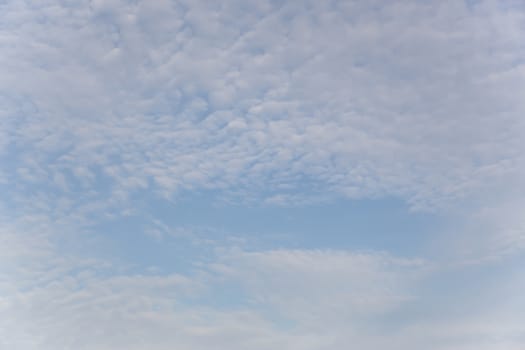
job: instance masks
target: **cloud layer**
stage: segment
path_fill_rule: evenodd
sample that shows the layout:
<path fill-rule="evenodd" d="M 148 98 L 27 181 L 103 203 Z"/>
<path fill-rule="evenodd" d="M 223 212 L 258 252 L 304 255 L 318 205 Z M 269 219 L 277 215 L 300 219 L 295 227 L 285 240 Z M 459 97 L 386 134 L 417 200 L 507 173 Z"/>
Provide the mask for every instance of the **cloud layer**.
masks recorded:
<path fill-rule="evenodd" d="M 26 1 L 2 1 L 0 9 L 0 187 L 0 334 L 0 349 L 86 349 L 341 349 L 351 345 L 360 349 L 517 349 L 525 340 L 521 273 L 525 226 L 523 219 L 525 166 L 523 157 L 525 68 L 523 47 L 525 8 L 512 1 L 385 2 L 381 1 L 221 1 Z M 379 200 L 395 196 L 414 210 L 431 212 L 445 222 L 448 231 L 428 240 L 437 252 L 433 257 L 403 257 L 395 251 L 379 252 L 338 247 L 324 248 L 257 247 L 250 237 L 217 237 L 213 227 L 199 235 L 164 223 L 153 202 L 179 200 L 206 192 L 208 201 L 239 205 L 288 208 L 335 200 Z M 104 225 L 115 219 L 146 217 L 158 226 L 143 233 L 149 239 L 193 249 L 185 270 L 179 266 L 146 266 L 139 261 L 123 261 L 104 251 L 104 239 L 115 233 Z M 122 238 L 114 252 L 134 243 Z"/>
<path fill-rule="evenodd" d="M 497 279 L 489 278 L 499 286 L 490 288 L 476 280 L 477 268 L 448 269 L 420 259 L 397 258 L 384 253 L 355 253 L 339 250 L 275 250 L 247 251 L 241 248 L 226 247 L 219 249 L 205 261 L 195 261 L 196 268 L 189 274 L 171 273 L 137 272 L 111 261 L 84 259 L 57 251 L 57 247 L 43 239 L 16 251 L 18 234 L 8 243 L 13 251 L 11 256 L 2 254 L 0 311 L 5 317 L 0 318 L 1 346 L 13 349 L 170 349 L 174 347 L 186 349 L 205 349 L 211 347 L 233 349 L 281 347 L 292 349 L 335 349 L 350 344 L 366 349 L 376 349 L 388 346 L 393 349 L 417 349 L 423 346 L 430 349 L 519 349 L 523 339 L 523 299 L 518 297 L 520 286 L 514 283 L 522 279 L 524 273 L 518 268 L 513 268 Z M 495 297 L 500 301 L 495 305 L 491 305 Z M 9 237 L 9 233 L 2 231 L 2 237 Z"/>
<path fill-rule="evenodd" d="M 12 163 L 4 177 L 19 186 L 18 196 L 28 184 L 51 187 L 76 201 L 100 190 L 101 182 L 109 186 L 103 192 L 122 197 L 141 189 L 153 189 L 169 197 L 182 190 L 215 189 L 284 204 L 325 193 L 353 197 L 398 195 L 420 208 L 442 207 L 501 183 L 516 181 L 522 174 L 523 100 L 515 92 L 523 89 L 521 30 L 522 10 L 511 8 L 495 8 L 496 4 L 427 4 L 408 2 L 376 5 L 353 2 L 334 2 L 329 4 L 260 2 L 257 6 L 231 2 L 219 6 L 195 2 L 140 2 L 110 1 L 71 4 L 10 2 L 3 4 L 3 33 L 2 84 L 7 118 L 3 119 L 4 152 L 8 149 Z M 300 187 L 308 180 L 310 192 Z"/>

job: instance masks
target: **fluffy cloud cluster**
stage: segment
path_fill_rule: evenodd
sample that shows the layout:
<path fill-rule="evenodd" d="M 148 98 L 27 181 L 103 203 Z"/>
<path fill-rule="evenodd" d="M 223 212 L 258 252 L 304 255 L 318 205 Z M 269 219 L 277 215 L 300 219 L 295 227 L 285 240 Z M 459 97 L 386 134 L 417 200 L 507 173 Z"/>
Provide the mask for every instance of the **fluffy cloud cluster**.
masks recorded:
<path fill-rule="evenodd" d="M 1 130 L 4 159 L 9 165 L 4 171 L 3 182 L 18 186 L 14 196 L 32 203 L 37 187 L 43 198 L 52 195 L 78 202 L 80 197 L 92 203 L 95 197 L 125 197 L 144 188 L 171 197 L 181 190 L 218 189 L 243 201 L 249 198 L 290 205 L 313 197 L 341 195 L 352 197 L 400 196 L 419 208 L 443 207 L 486 190 L 516 182 L 523 173 L 522 144 L 524 101 L 518 93 L 524 87 L 521 9 L 500 7 L 490 2 L 469 5 L 460 3 L 427 4 L 414 1 L 375 5 L 367 2 L 297 3 L 264 1 L 251 4 L 232 1 L 219 4 L 181 1 L 17 2 L 2 3 L 2 79 L 0 83 L 4 107 Z"/>

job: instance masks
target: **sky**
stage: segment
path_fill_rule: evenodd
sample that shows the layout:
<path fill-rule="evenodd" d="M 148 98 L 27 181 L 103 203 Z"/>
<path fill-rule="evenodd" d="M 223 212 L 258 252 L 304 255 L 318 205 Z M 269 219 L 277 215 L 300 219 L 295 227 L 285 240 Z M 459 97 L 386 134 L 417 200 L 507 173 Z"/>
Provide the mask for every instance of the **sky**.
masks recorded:
<path fill-rule="evenodd" d="M 199 350 L 203 349 L 370 350 L 522 350 L 525 345 L 525 193 L 525 4 L 510 0 L 388 1 L 174 0 L 0 0 L 0 350 Z"/>

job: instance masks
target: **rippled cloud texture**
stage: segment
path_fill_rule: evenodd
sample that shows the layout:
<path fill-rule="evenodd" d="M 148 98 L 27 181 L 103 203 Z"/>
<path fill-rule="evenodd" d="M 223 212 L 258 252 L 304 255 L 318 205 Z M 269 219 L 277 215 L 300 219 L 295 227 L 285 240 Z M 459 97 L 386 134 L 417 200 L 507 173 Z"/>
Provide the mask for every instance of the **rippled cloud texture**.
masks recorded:
<path fill-rule="evenodd" d="M 154 0 L 30 1 L 1 1 L 0 7 L 0 348 L 21 350 L 206 349 L 419 349 L 444 350 L 522 349 L 525 342 L 525 258 L 525 141 L 525 7 L 520 1 L 174 1 Z"/>

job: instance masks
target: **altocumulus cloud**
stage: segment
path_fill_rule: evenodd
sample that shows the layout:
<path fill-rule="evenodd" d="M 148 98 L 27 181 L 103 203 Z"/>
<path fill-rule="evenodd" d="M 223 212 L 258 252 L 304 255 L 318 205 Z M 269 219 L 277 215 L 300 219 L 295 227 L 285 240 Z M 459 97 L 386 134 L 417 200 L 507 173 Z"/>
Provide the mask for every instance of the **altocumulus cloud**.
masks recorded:
<path fill-rule="evenodd" d="M 0 4 L 0 214 L 0 347 L 8 349 L 269 349 L 337 349 L 352 346 L 362 349 L 517 349 L 525 343 L 524 300 L 519 296 L 525 227 L 523 220 L 525 167 L 523 157 L 525 66 L 524 31 L 525 7 L 514 1 L 335 1 L 327 2 L 305 1 L 45 1 L 5 1 Z M 178 203 L 205 193 L 219 206 L 263 207 L 287 213 L 292 208 L 343 201 L 369 201 L 395 197 L 406 204 L 410 212 L 437 216 L 447 228 L 425 242 L 434 247 L 407 258 L 395 246 L 381 251 L 374 249 L 372 234 L 364 229 L 359 234 L 370 239 L 368 246 L 340 247 L 322 243 L 330 228 L 319 230 L 316 244 L 292 247 L 239 235 L 233 222 L 218 229 L 206 221 L 190 229 L 164 217 L 157 202 Z M 136 249 L 123 228 L 107 223 L 126 219 L 138 221 L 145 240 L 183 248 L 189 269 L 174 265 L 171 259 L 155 266 L 140 259 L 113 258 L 118 252 Z"/>

